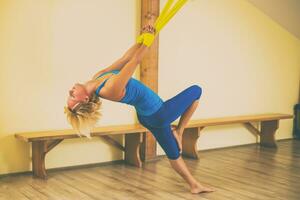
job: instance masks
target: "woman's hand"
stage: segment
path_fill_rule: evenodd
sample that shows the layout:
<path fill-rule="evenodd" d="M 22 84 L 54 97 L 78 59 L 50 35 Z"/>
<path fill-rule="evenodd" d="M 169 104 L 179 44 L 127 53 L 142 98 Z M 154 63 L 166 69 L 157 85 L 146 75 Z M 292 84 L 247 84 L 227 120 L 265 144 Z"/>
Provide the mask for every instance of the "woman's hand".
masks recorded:
<path fill-rule="evenodd" d="M 150 24 L 145 25 L 142 29 L 141 34 L 138 36 L 137 41 L 138 44 L 142 44 L 143 43 L 145 34 L 151 34 L 155 36 L 156 32 L 155 28 Z"/>
<path fill-rule="evenodd" d="M 147 20 L 146 25 L 144 25 L 142 29 L 142 33 L 137 39 L 137 43 L 139 44 L 143 44 L 148 47 L 150 47 L 154 40 L 156 35 L 156 30 L 153 24 L 154 24 L 154 15 L 148 14 L 146 17 Z"/>
<path fill-rule="evenodd" d="M 148 33 L 155 34 L 156 33 L 156 29 L 152 26 L 154 25 L 148 24 L 146 25 L 142 28 L 142 33 Z"/>
<path fill-rule="evenodd" d="M 137 40 L 137 44 L 143 44 L 149 47 L 153 42 L 155 38 L 156 34 L 155 35 L 156 31 L 154 27 L 150 25 L 147 25 L 143 27 L 143 29 L 142 34 L 138 36 Z"/>

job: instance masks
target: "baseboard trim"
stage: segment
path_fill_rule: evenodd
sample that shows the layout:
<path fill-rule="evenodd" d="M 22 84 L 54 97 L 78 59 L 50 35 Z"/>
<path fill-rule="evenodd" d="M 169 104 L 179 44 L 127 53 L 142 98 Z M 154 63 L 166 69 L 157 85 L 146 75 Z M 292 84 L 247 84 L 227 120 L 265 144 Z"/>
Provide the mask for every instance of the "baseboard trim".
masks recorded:
<path fill-rule="evenodd" d="M 86 164 L 73 166 L 61 167 L 47 169 L 47 172 L 54 172 L 68 170 L 80 169 L 96 167 L 111 165 L 121 164 L 124 163 L 124 160 L 113 160 L 115 161 L 110 161 L 98 163 Z M 18 172 L 14 173 L 2 174 L 1 173 L 0 178 L 11 176 L 28 175 L 32 175 L 32 171 L 26 171 L 22 172 Z"/>

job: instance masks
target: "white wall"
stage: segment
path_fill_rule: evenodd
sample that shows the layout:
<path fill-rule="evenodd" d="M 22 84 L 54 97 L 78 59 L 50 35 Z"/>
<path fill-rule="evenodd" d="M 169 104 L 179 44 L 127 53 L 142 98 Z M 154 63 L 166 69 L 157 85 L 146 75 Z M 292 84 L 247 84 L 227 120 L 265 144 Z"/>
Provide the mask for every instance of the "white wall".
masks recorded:
<path fill-rule="evenodd" d="M 250 2 L 269 16 L 290 32 L 300 39 L 300 28 L 299 24 L 300 18 L 300 1 L 298 0 L 247 0 Z"/>

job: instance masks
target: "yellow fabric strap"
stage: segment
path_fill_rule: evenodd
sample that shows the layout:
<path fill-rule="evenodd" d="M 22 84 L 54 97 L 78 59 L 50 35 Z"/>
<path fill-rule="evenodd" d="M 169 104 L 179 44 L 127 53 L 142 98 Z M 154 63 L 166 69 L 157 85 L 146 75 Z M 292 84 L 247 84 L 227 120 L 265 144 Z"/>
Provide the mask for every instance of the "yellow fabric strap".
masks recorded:
<path fill-rule="evenodd" d="M 144 43 L 143 42 L 143 38 L 144 34 L 142 34 L 138 36 L 136 42 L 140 44 Z"/>
<path fill-rule="evenodd" d="M 154 27 L 156 27 L 158 22 L 160 22 L 166 15 L 169 9 L 173 3 L 174 0 L 168 0 L 162 11 L 158 17 L 155 22 Z"/>
<path fill-rule="evenodd" d="M 143 44 L 149 47 L 153 42 L 155 38 L 155 35 L 151 33 L 145 33 L 141 34 L 143 35 Z"/>
<path fill-rule="evenodd" d="M 155 37 L 162 29 L 172 18 L 183 6 L 187 1 L 188 0 L 178 0 L 173 7 L 173 8 L 170 9 L 171 5 L 173 4 L 174 0 L 168 0 L 161 13 L 157 19 L 156 20 L 154 26 L 156 30 L 156 31 L 155 35 L 150 33 L 144 33 L 138 36 L 137 41 L 137 43 L 142 43 L 149 47 L 152 43 L 153 42 Z"/>
<path fill-rule="evenodd" d="M 172 18 L 183 6 L 187 1 L 188 0 L 178 0 L 171 10 L 166 14 L 160 18 L 159 16 L 158 20 L 159 18 L 159 21 L 155 21 L 157 22 L 154 24 L 156 24 L 155 29 L 156 27 L 156 33 L 158 33 Z M 166 5 L 169 3 L 168 1 Z"/>

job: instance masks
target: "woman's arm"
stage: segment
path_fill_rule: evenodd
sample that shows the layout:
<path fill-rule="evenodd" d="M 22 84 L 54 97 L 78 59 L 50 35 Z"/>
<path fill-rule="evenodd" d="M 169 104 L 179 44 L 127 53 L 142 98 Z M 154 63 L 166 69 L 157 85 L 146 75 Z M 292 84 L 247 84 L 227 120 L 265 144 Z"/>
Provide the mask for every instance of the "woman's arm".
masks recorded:
<path fill-rule="evenodd" d="M 146 45 L 142 44 L 136 52 L 131 59 L 123 68 L 119 73 L 113 76 L 106 82 L 105 86 L 109 92 L 111 96 L 119 97 L 123 93 L 126 86 L 129 80 L 132 76 L 134 73 L 136 68 L 140 63 L 147 52 L 149 48 Z"/>
<path fill-rule="evenodd" d="M 129 61 L 127 62 L 119 73 L 111 77 L 106 83 L 105 87 L 109 92 L 111 96 L 118 97 L 122 95 L 130 78 L 131 78 L 136 68 L 141 62 L 146 53 L 153 42 L 155 38 L 155 31 L 156 31 L 152 24 L 154 23 L 150 21 L 149 20 L 149 24 L 145 26 L 144 32 L 143 41 L 133 55 Z"/>
<path fill-rule="evenodd" d="M 114 70 L 122 70 L 122 69 L 133 57 L 136 53 L 138 49 L 142 46 L 142 41 L 136 43 L 127 50 L 124 55 L 108 67 L 97 72 L 93 77 L 93 79 L 96 79 L 100 74 Z M 148 23 L 142 28 L 142 32 L 140 33 L 150 33 L 154 34 L 156 30 L 155 29 L 153 26 L 154 24 L 154 15 L 151 15 L 148 20 Z"/>
<path fill-rule="evenodd" d="M 101 70 L 95 74 L 94 74 L 92 79 L 96 79 L 100 74 L 114 70 L 121 70 L 128 61 L 131 60 L 131 59 L 136 52 L 137 50 L 141 45 L 141 44 L 136 43 L 138 44 L 135 44 L 128 49 L 122 57 L 117 60 L 112 64 L 108 67 L 104 69 Z"/>

